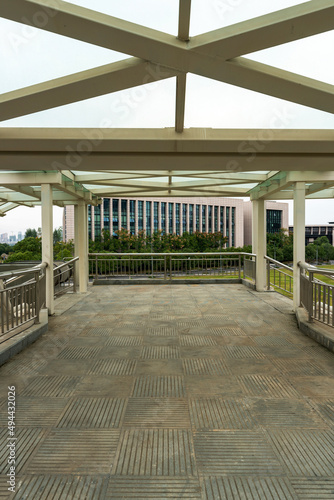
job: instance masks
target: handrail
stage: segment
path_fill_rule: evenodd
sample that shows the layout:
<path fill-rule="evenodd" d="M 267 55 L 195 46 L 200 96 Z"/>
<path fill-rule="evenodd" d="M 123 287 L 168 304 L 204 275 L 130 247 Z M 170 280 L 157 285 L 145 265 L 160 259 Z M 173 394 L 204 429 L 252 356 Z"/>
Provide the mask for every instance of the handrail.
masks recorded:
<path fill-rule="evenodd" d="M 299 261 L 298 264 L 299 267 L 307 271 L 310 271 L 314 273 L 319 274 L 327 275 L 333 278 L 334 280 L 334 277 L 333 270 L 329 270 L 321 269 L 315 266 L 313 266 L 301 261 Z"/>
<path fill-rule="evenodd" d="M 281 267 L 282 267 L 291 271 L 293 271 L 293 268 L 274 259 L 270 258 L 270 257 L 265 255 L 264 259 L 265 258 L 268 261 L 278 265 Z"/>
<path fill-rule="evenodd" d="M 148 252 L 144 253 L 138 252 L 117 252 L 95 253 L 89 253 L 88 256 L 108 256 L 112 255 L 119 256 L 175 256 L 189 255 L 198 257 L 202 255 L 233 255 L 237 256 L 242 255 L 256 257 L 256 254 L 249 253 L 245 252 L 226 252 L 222 250 L 218 252 L 170 252 L 166 253 L 158 252 Z"/>
<path fill-rule="evenodd" d="M 39 270 L 45 269 L 48 265 L 47 263 L 42 263 L 27 269 L 6 272 L 4 272 L 0 273 L 0 279 L 6 279 L 6 277 L 10 277 L 21 276 L 25 274 L 30 274 Z"/>
<path fill-rule="evenodd" d="M 67 261 L 62 264 L 58 266 L 54 267 L 54 271 L 62 268 L 66 266 L 79 260 L 79 257 L 75 257 L 75 258 L 70 259 L 72 260 Z"/>

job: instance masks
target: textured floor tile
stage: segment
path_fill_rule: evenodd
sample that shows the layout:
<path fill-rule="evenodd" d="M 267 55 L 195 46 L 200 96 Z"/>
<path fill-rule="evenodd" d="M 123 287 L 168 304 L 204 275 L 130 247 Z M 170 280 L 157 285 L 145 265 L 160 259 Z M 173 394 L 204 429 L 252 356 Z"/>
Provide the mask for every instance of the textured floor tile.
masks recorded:
<path fill-rule="evenodd" d="M 330 476 L 334 477 L 334 433 L 326 431 L 300 430 L 285 430 L 283 431 L 269 431 L 268 435 L 274 447 L 276 454 L 279 459 L 285 466 L 291 476 Z"/>
<path fill-rule="evenodd" d="M 298 496 L 298 499 L 303 500 L 332 500 L 334 497 L 334 477 L 330 478 L 312 478 L 298 479 L 292 478 L 291 483 Z"/>
<path fill-rule="evenodd" d="M 146 335 L 159 336 L 175 336 L 176 334 L 176 328 L 168 326 L 159 326 L 153 327 L 155 326 L 149 326 L 146 332 Z"/>
<path fill-rule="evenodd" d="M 290 482 L 287 478 L 265 477 L 261 478 L 251 477 L 220 477 L 215 476 L 203 479 L 203 499 L 206 500 L 296 500 L 298 499 Z"/>
<path fill-rule="evenodd" d="M 253 401 L 255 400 L 249 402 L 249 409 L 254 419 L 261 425 L 268 428 L 275 427 L 302 428 L 322 428 L 326 427 L 326 423 L 322 420 L 309 404 L 301 400 L 294 400 L 290 399 L 286 400 L 280 399 L 260 399 Z"/>
<path fill-rule="evenodd" d="M 42 427 L 42 428 L 56 425 L 57 421 L 64 409 L 68 401 L 67 399 L 55 398 L 50 398 L 22 397 L 18 396 L 16 403 L 15 422 L 18 427 L 31 427 L 35 428 Z M 1 409 L 0 418 L 1 426 L 7 426 L 7 405 Z M 42 407 L 44 411 L 40 411 Z"/>
<path fill-rule="evenodd" d="M 135 430 L 131 429 L 123 431 L 121 438 L 113 471 L 114 475 L 147 476 L 195 476 L 196 472 L 195 462 L 190 431 L 185 430 L 165 429 L 151 429 Z"/>
<path fill-rule="evenodd" d="M 283 471 L 282 467 L 275 455 L 273 450 L 266 441 L 264 437 L 260 432 L 237 430 L 231 431 L 195 432 L 194 442 L 197 465 L 200 472 L 204 475 L 234 475 L 232 474 L 258 476 L 282 475 Z"/>
<path fill-rule="evenodd" d="M 119 438 L 119 430 L 91 429 L 86 429 L 82 430 L 61 428 L 52 431 L 43 442 L 29 464 L 27 469 L 27 473 L 32 474 L 43 474 L 47 473 L 54 474 L 92 474 L 92 472 L 102 474 L 110 472 Z"/>
<path fill-rule="evenodd" d="M 334 386 L 332 377 L 320 376 L 307 376 L 301 377 L 289 376 L 289 380 L 294 386 L 298 391 L 301 395 L 308 397 L 315 397 L 334 398 Z"/>
<path fill-rule="evenodd" d="M 185 335 L 181 335 L 180 338 L 180 345 L 183 346 L 213 346 L 217 345 L 217 343 L 215 339 L 211 337 L 207 336 Z"/>
<path fill-rule="evenodd" d="M 125 397 L 129 396 L 132 390 L 134 379 L 132 376 L 121 376 L 99 375 L 96 374 L 83 377 L 77 386 L 74 392 L 75 396 L 110 397 Z"/>
<path fill-rule="evenodd" d="M 132 397 L 172 397 L 181 398 L 185 396 L 185 390 L 184 381 L 182 376 L 162 376 L 158 377 L 149 376 L 137 377 L 135 381 Z"/>
<path fill-rule="evenodd" d="M 233 327 L 210 327 L 210 334 L 216 336 L 221 336 L 225 337 L 225 336 L 229 337 L 234 336 L 245 336 L 246 334 L 241 328 Z"/>
<path fill-rule="evenodd" d="M 251 375 L 247 376 L 242 376 L 238 377 L 238 380 L 244 389 L 247 394 L 251 396 L 259 396 L 277 398 L 296 398 L 300 397 L 298 393 L 285 379 L 278 377 L 269 376 L 263 375 Z"/>
<path fill-rule="evenodd" d="M 180 357 L 180 352 L 179 347 L 173 346 L 142 346 L 141 357 L 143 359 L 176 359 Z"/>
<path fill-rule="evenodd" d="M 293 363 L 288 359 L 273 359 L 273 364 L 282 372 L 286 374 L 297 376 L 311 375 L 312 376 L 322 375 L 326 376 L 326 372 L 318 366 L 310 361 L 304 362 Z"/>
<path fill-rule="evenodd" d="M 190 411 L 192 426 L 197 429 L 245 429 L 254 427 L 254 422 L 246 407 L 242 401 L 227 400 L 220 398 L 200 398 L 190 400 Z"/>
<path fill-rule="evenodd" d="M 52 376 L 41 376 L 33 379 L 30 383 L 22 393 L 22 396 L 52 397 L 66 398 L 72 395 L 74 391 L 80 380 L 80 377 Z"/>
<path fill-rule="evenodd" d="M 244 359 L 242 358 L 251 359 L 253 358 L 258 359 L 264 359 L 265 357 L 261 351 L 261 350 L 256 347 L 243 345 L 241 346 L 233 345 L 229 345 L 221 348 L 222 354 L 225 357 L 235 359 Z"/>
<path fill-rule="evenodd" d="M 128 359 L 103 359 L 95 362 L 89 372 L 90 375 L 98 374 L 99 375 L 131 375 L 135 374 L 137 361 L 132 359 L 126 360 Z"/>
<path fill-rule="evenodd" d="M 238 397 L 242 397 L 246 394 L 241 385 L 238 381 L 237 377 L 227 375 L 221 376 L 189 375 L 185 375 L 185 382 L 188 396 L 195 398 L 196 397 L 218 396 L 223 398 Z"/>
<path fill-rule="evenodd" d="M 226 375 L 231 373 L 227 366 L 224 360 L 220 359 L 190 359 L 192 358 L 182 360 L 183 367 L 185 375 Z"/>
<path fill-rule="evenodd" d="M 152 398 L 148 399 L 136 398 L 130 398 L 125 413 L 123 425 L 133 427 L 145 427 L 149 428 L 154 427 L 186 428 L 190 427 L 189 412 L 187 400 L 174 398 Z"/>
<path fill-rule="evenodd" d="M 317 401 L 316 400 L 315 407 L 328 424 L 334 426 L 334 399 L 324 399 L 326 400 Z"/>
<path fill-rule="evenodd" d="M 107 494 L 107 499 L 130 499 L 134 500 L 145 499 L 155 500 L 168 499 L 201 500 L 201 495 L 199 483 L 196 478 L 174 477 L 161 477 L 157 476 L 151 477 L 145 477 L 139 476 L 133 477 L 129 476 L 125 477 L 112 476 L 109 482 L 109 486 Z"/>
<path fill-rule="evenodd" d="M 63 414 L 59 420 L 57 427 L 65 427 L 70 428 L 74 427 L 81 428 L 119 428 L 123 416 L 127 400 L 119 398 L 77 398 L 70 402 Z"/>
<path fill-rule="evenodd" d="M 40 429 L 28 428 L 21 429 L 17 428 L 15 432 L 16 443 L 15 452 L 15 462 L 16 474 L 20 474 L 22 470 L 25 469 L 27 464 L 31 459 L 39 445 L 45 437 L 45 431 Z M 0 474 L 8 474 L 8 456 L 9 458 L 7 443 L 8 445 L 8 429 L 0 429 Z"/>
<path fill-rule="evenodd" d="M 98 500 L 104 500 L 107 490 L 108 477 L 95 476 L 49 475 L 34 475 L 24 477 L 12 500 L 34 499 L 45 500 L 75 499 Z"/>
<path fill-rule="evenodd" d="M 121 336 L 112 336 L 105 341 L 105 345 L 109 347 L 120 347 L 137 346 L 141 346 L 143 342 L 143 337 L 141 336 L 136 337 L 136 336 L 123 337 Z"/>

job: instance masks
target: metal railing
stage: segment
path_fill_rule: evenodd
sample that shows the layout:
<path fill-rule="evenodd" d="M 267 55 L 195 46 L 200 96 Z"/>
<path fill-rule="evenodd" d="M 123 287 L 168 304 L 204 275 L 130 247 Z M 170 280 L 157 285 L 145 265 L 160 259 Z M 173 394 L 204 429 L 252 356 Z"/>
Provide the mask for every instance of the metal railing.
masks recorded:
<path fill-rule="evenodd" d="M 333 303 L 334 291 L 334 275 L 332 270 L 328 270 L 320 269 L 314 266 L 307 265 L 306 263 L 299 262 L 298 265 L 301 269 L 300 280 L 300 293 L 301 305 L 308 311 L 309 321 L 316 320 L 321 322 L 329 326 L 334 327 Z M 326 283 L 314 276 L 316 275 L 327 276 L 333 283 Z"/>
<path fill-rule="evenodd" d="M 76 293 L 76 267 L 75 263 L 79 260 L 79 256 L 66 262 L 56 266 L 53 271 L 54 277 L 54 295 L 58 296 L 71 290 Z"/>
<path fill-rule="evenodd" d="M 255 262 L 248 258 L 255 259 L 255 255 L 244 253 L 210 252 L 212 253 L 94 253 L 89 254 L 89 274 L 96 279 L 105 278 L 109 278 L 122 280 L 127 279 L 158 279 L 166 281 L 181 279 L 206 279 L 210 278 L 215 279 L 219 278 L 224 279 L 228 278 L 241 280 L 244 262 Z M 248 264 L 247 272 L 252 279 L 256 279 L 253 271 L 252 264 Z"/>
<path fill-rule="evenodd" d="M 278 261 L 267 256 L 265 256 L 266 263 L 267 279 L 267 288 L 269 291 L 271 287 L 285 292 L 289 296 L 293 297 L 293 268 L 286 265 Z"/>
<path fill-rule="evenodd" d="M 45 305 L 45 270 L 47 264 L 43 263 L 30 269 L 0 273 L 0 342 L 8 339 L 12 333 L 15 334 L 15 330 L 22 326 L 31 324 L 33 322 L 38 323 L 40 309 Z"/>

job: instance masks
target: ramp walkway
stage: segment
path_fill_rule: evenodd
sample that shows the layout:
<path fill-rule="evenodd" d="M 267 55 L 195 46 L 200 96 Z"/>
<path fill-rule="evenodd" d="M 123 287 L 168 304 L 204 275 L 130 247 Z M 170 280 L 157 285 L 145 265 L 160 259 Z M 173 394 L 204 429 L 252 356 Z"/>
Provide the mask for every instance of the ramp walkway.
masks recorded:
<path fill-rule="evenodd" d="M 0 418 L 0 499 L 60 500 L 65 499 L 146 499 L 309 500 L 334 499 L 334 355 L 298 330 L 291 302 L 275 293 L 257 293 L 241 285 L 178 285 L 93 287 L 67 310 L 51 318 L 48 332 L 28 348 L 1 367 Z M 7 402 L 8 385 L 16 387 L 16 493 L 8 493 Z"/>

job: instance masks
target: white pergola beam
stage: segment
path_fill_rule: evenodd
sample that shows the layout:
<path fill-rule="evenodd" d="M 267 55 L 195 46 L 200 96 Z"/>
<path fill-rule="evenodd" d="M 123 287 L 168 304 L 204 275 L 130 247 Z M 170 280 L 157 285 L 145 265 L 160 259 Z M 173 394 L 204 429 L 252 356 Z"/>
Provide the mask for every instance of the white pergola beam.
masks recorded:
<path fill-rule="evenodd" d="M 215 54 L 224 59 L 229 59 L 297 40 L 328 31 L 333 29 L 334 7 L 332 0 L 317 0 L 307 2 L 226 27 L 217 30 L 193 37 L 189 44 L 189 49 L 202 52 Z"/>
<path fill-rule="evenodd" d="M 6 120 L 57 107 L 103 95 L 159 80 L 175 76 L 175 72 L 166 69 L 157 71 L 156 65 L 136 58 L 132 58 L 117 62 L 34 85 L 0 95 L 0 121 Z"/>
<path fill-rule="evenodd" d="M 181 133 L 184 127 L 185 104 L 186 92 L 186 80 L 187 76 L 186 73 L 181 73 L 183 74 L 177 76 L 176 81 L 176 100 L 175 123 L 175 128 L 176 132 Z M 189 38 L 190 18 L 191 6 L 191 0 L 179 0 L 179 18 L 178 35 L 178 39 L 185 42 L 188 42 Z"/>
<path fill-rule="evenodd" d="M 334 112 L 334 93 L 333 86 L 243 58 L 231 58 L 230 54 L 224 59 L 205 49 L 205 44 L 196 47 L 196 50 L 187 50 L 185 43 L 172 36 L 74 5 L 63 2 L 54 9 L 43 27 L 43 29 L 131 55 L 184 73 L 189 72 L 282 99 L 329 112 Z M 29 23 L 29 18 L 33 18 L 39 12 L 48 8 L 49 4 L 46 0 L 3 0 L 0 6 L 0 16 L 19 22 Z M 321 11 L 325 10 L 324 20 L 328 15 L 328 9 L 332 7 L 327 0 L 321 0 L 323 8 L 307 15 L 312 16 L 321 16 Z M 323 27 L 326 20 L 320 22 L 319 30 L 327 30 L 328 26 Z M 266 28 L 268 32 L 273 29 L 275 23 Z M 226 38 L 227 48 L 230 40 Z M 318 2 L 309 2 L 314 6 Z M 284 10 L 279 14 L 284 16 Z"/>

